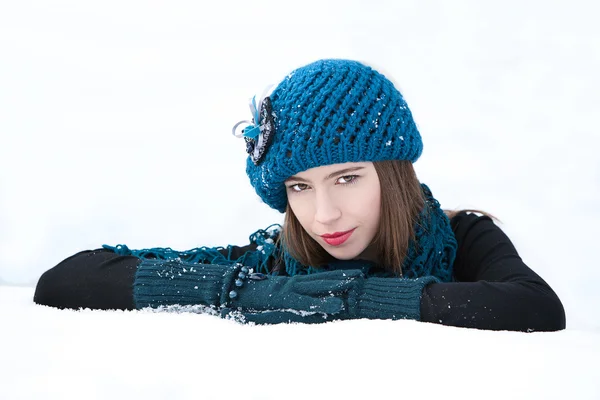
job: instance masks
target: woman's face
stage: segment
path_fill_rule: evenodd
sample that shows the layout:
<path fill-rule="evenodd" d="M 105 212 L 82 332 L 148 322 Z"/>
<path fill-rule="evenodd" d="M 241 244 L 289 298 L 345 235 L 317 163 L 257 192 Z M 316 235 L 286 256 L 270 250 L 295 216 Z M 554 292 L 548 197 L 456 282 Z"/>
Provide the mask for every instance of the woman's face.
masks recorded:
<path fill-rule="evenodd" d="M 337 164 L 313 168 L 292 176 L 285 182 L 288 202 L 295 215 L 306 232 L 330 254 L 337 259 L 344 260 L 359 258 L 372 259 L 369 247 L 379 228 L 381 190 L 378 176 L 372 162 Z"/>

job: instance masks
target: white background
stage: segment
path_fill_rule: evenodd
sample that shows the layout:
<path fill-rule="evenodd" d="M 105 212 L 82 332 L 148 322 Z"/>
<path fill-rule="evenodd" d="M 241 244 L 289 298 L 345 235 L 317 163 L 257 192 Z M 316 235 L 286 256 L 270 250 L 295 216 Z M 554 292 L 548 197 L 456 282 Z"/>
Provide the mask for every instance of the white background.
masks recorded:
<path fill-rule="evenodd" d="M 123 242 L 131 248 L 166 246 L 183 249 L 204 245 L 246 244 L 250 233 L 282 220 L 282 215 L 262 204 L 249 184 L 245 172 L 245 145 L 229 133 L 236 122 L 250 117 L 246 100 L 298 67 L 321 58 L 352 58 L 374 65 L 397 83 L 412 111 L 424 140 L 424 154 L 415 165 L 419 179 L 428 184 L 444 208 L 474 207 L 495 214 L 527 264 L 555 289 L 566 308 L 569 334 L 586 331 L 596 340 L 600 331 L 598 237 L 600 222 L 600 121 L 600 32 L 595 1 L 298 1 L 101 1 L 0 1 L 0 283 L 33 287 L 41 273 L 77 251 Z M 12 288 L 0 299 L 31 311 L 30 295 Z M 446 340 L 436 326 L 430 337 L 439 344 Z M 14 335 L 37 325 L 36 315 Z"/>

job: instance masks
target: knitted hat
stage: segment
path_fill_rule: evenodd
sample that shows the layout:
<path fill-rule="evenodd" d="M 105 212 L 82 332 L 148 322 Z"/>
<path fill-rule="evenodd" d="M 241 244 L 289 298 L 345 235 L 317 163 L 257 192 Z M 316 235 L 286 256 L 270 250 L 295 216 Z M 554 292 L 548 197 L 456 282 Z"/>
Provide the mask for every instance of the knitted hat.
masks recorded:
<path fill-rule="evenodd" d="M 284 182 L 291 176 L 314 167 L 349 162 L 360 162 L 390 160 L 408 160 L 414 163 L 422 153 L 423 146 L 421 138 L 410 111 L 401 94 L 387 78 L 371 68 L 355 61 L 332 59 L 327 59 L 314 62 L 296 70 L 287 76 L 270 94 L 251 106 L 254 119 L 243 131 L 249 154 L 246 171 L 255 190 L 265 203 L 281 212 L 286 212 L 287 198 Z"/>

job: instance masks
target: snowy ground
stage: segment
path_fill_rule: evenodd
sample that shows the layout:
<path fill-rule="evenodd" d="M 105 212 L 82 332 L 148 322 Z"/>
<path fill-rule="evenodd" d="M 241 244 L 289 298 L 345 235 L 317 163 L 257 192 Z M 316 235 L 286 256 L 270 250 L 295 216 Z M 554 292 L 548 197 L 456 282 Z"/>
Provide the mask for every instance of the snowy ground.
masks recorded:
<path fill-rule="evenodd" d="M 394 398 L 507 399 L 598 399 L 600 395 L 600 374 L 597 357 L 600 352 L 600 334 L 571 330 L 554 333 L 532 333 L 490 332 L 447 327 L 410 321 L 352 321 L 315 325 L 244 326 L 207 315 L 134 312 L 65 311 L 31 305 L 31 288 L 5 288 L 0 293 L 0 314 L 3 324 L 0 370 L 0 392 L 3 399 L 37 398 L 42 399 L 193 399 L 298 399 L 315 398 L 338 399 Z"/>
<path fill-rule="evenodd" d="M 600 221 L 600 121 L 600 30 L 597 1 L 511 1 L 497 2 L 474 0 L 335 1 L 169 2 L 157 1 L 0 1 L 0 379 L 0 398 L 164 398 L 238 398 L 367 397 L 399 397 L 408 394 L 439 393 L 448 398 L 515 397 L 540 398 L 598 398 L 600 303 L 597 232 Z M 245 144 L 229 135 L 232 124 L 249 117 L 247 99 L 300 65 L 325 57 L 353 58 L 374 64 L 396 81 L 407 100 L 424 138 L 424 154 L 414 167 L 445 208 L 475 207 L 497 215 L 525 261 L 553 287 L 566 307 L 568 330 L 553 334 L 525 334 L 470 331 L 409 322 L 355 321 L 318 326 L 244 327 L 204 316 L 58 311 L 32 305 L 32 289 L 41 273 L 79 250 L 124 242 L 132 248 L 162 246 L 185 249 L 202 245 L 246 244 L 249 233 L 283 219 L 259 201 L 244 174 Z"/>

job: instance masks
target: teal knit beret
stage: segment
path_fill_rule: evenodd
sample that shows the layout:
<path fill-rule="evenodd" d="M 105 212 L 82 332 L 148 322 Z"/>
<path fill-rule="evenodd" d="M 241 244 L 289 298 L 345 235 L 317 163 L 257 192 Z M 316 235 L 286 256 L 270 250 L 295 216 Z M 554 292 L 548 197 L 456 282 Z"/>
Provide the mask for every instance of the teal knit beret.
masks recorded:
<path fill-rule="evenodd" d="M 253 121 L 254 134 L 245 134 L 249 156 L 246 171 L 252 185 L 263 201 L 271 207 L 285 213 L 287 199 L 284 182 L 291 176 L 314 167 L 349 162 L 360 162 L 390 160 L 408 160 L 414 163 L 421 155 L 423 147 L 422 140 L 411 113 L 402 95 L 387 78 L 373 69 L 356 61 L 335 59 L 325 59 L 309 64 L 294 71 L 278 84 L 268 97 L 261 99 Z M 247 127 L 244 132 L 253 131 Z"/>

